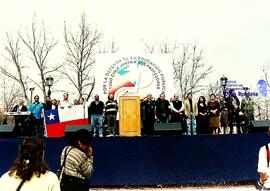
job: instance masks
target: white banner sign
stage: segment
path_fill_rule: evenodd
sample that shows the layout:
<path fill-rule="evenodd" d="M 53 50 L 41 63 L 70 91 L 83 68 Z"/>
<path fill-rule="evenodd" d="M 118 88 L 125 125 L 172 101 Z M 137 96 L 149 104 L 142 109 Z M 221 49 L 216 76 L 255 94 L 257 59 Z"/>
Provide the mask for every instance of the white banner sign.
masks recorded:
<path fill-rule="evenodd" d="M 133 94 L 131 95 L 138 95 L 142 98 L 151 93 L 155 99 L 158 97 L 160 93 L 165 92 L 167 100 L 174 95 L 173 80 L 172 56 L 168 54 L 158 54 L 136 55 L 127 56 L 111 54 L 99 54 L 96 58 L 95 91 L 96 94 L 99 94 L 101 100 L 106 101 L 109 93 L 114 94 L 117 100 L 121 95 Z"/>

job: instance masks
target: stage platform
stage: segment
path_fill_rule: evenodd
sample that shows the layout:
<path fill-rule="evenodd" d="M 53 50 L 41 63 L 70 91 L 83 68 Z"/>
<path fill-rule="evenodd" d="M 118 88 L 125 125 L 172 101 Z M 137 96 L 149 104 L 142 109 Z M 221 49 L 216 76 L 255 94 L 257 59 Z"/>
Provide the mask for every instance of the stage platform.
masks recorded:
<path fill-rule="evenodd" d="M 226 135 L 173 136 L 139 137 L 123 137 L 95 138 L 93 142 L 94 154 L 94 173 L 90 181 L 92 187 L 106 186 L 143 185 L 176 185 L 187 184 L 228 183 L 246 181 L 253 181 L 257 179 L 257 169 L 258 151 L 261 146 L 270 141 L 267 133 L 255 133 L 254 134 Z M 0 159 L 0 175 L 9 169 L 16 156 L 19 140 L 15 138 L 0 138 L 0 148 L 1 152 Z M 59 160 L 61 151 L 68 142 L 67 138 L 50 138 L 46 140 L 46 149 L 45 158 L 53 172 L 60 167 Z"/>

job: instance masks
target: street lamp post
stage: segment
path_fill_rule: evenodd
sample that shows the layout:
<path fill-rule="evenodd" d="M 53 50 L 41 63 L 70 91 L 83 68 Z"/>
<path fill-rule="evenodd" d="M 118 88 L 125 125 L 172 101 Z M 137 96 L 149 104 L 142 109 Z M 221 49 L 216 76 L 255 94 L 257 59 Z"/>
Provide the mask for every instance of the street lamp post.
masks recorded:
<path fill-rule="evenodd" d="M 45 85 L 48 86 L 48 90 L 47 95 L 48 96 L 50 97 L 51 93 L 50 87 L 52 86 L 54 81 L 53 77 L 50 76 L 45 79 L 46 80 Z"/>
<path fill-rule="evenodd" d="M 220 83 L 223 88 L 223 96 L 226 97 L 226 88 L 228 80 L 228 78 L 223 75 L 220 79 Z"/>
<path fill-rule="evenodd" d="M 32 88 L 29 88 L 30 92 L 31 92 L 30 97 L 31 100 L 30 100 L 32 104 L 32 100 L 33 92 L 35 88 L 34 87 L 30 87 Z"/>

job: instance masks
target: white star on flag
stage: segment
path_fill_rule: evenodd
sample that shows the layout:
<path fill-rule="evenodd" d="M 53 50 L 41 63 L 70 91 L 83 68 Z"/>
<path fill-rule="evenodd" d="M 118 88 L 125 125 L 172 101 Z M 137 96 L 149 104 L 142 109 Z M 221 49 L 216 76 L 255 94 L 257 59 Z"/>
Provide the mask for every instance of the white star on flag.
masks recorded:
<path fill-rule="evenodd" d="M 56 120 L 54 118 L 55 114 L 54 116 L 51 112 L 49 116 L 46 116 L 50 119 L 48 120 Z"/>

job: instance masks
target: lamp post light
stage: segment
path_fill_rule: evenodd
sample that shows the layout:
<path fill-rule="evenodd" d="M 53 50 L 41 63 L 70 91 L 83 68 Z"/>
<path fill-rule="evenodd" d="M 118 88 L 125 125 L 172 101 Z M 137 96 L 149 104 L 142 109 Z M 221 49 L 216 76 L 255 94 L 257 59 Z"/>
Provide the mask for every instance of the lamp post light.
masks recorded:
<path fill-rule="evenodd" d="M 54 81 L 53 77 L 49 76 L 44 80 L 46 80 L 45 85 L 48 86 L 48 91 L 47 96 L 49 96 L 50 98 L 51 92 L 50 87 L 52 86 Z"/>
<path fill-rule="evenodd" d="M 30 100 L 32 104 L 32 100 L 33 92 L 35 88 L 34 87 L 30 87 L 32 88 L 29 88 L 30 92 L 31 92 L 30 97 L 31 100 Z"/>
<path fill-rule="evenodd" d="M 228 80 L 228 78 L 223 75 L 220 79 L 220 83 L 223 88 L 223 96 L 226 97 L 226 88 Z"/>

